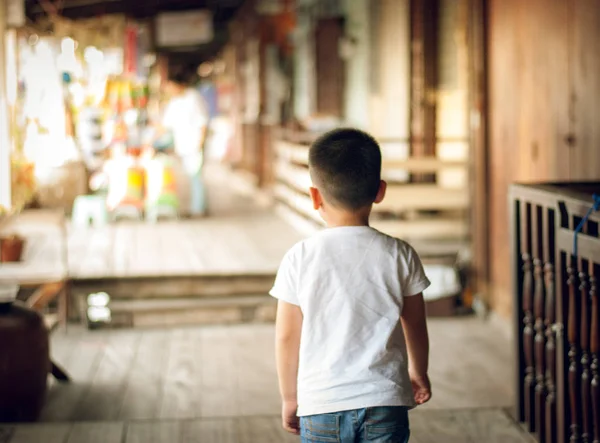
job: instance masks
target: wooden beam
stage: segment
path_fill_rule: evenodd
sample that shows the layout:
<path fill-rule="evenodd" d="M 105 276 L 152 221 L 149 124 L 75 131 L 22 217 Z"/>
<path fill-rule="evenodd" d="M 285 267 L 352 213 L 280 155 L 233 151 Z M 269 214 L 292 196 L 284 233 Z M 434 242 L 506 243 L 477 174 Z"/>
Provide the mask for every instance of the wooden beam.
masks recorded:
<path fill-rule="evenodd" d="M 405 239 L 430 240 L 449 239 L 464 239 L 468 238 L 468 225 L 466 220 L 453 218 L 431 218 L 429 219 L 418 219 L 409 221 L 401 220 L 374 220 L 371 224 L 374 228 L 384 233 L 393 237 Z"/>
<path fill-rule="evenodd" d="M 420 240 L 429 239 L 429 240 L 450 238 L 455 239 L 466 239 L 469 233 L 468 222 L 463 218 L 441 217 L 424 217 L 413 220 L 373 220 L 372 226 L 382 232 L 397 238 L 418 239 Z M 312 206 L 311 200 L 308 196 L 295 192 L 284 185 L 279 184 L 274 187 L 274 192 L 277 199 L 305 217 L 321 226 L 325 225 L 318 213 Z"/>
<path fill-rule="evenodd" d="M 468 209 L 470 200 L 468 190 L 461 188 L 443 188 L 436 184 L 400 184 L 396 185 L 389 185 L 383 202 L 374 207 L 374 212 L 394 212 L 410 210 L 439 210 Z M 311 185 L 311 180 L 307 169 L 280 161 L 276 165 L 276 176 L 279 180 L 298 192 L 308 195 L 308 191 Z"/>
<path fill-rule="evenodd" d="M 384 155 L 383 162 L 383 169 L 400 169 L 415 173 L 434 173 L 449 168 L 467 168 L 469 163 L 465 160 L 446 160 L 435 157 L 411 157 L 404 159 L 400 159 L 386 158 Z M 300 165 L 308 165 L 308 146 L 280 140 L 276 142 L 276 149 L 279 159 Z"/>
<path fill-rule="evenodd" d="M 62 16 L 73 19 L 86 18 L 108 14 L 123 14 L 138 18 L 152 17 L 161 12 L 194 10 L 199 9 L 209 9 L 213 11 L 215 26 L 222 25 L 229 21 L 244 0 L 205 0 L 201 1 L 191 0 L 180 1 L 168 0 L 91 0 L 65 0 L 58 12 Z M 26 10 L 27 16 L 31 18 L 46 15 L 49 11 L 38 1 L 27 5 Z"/>
<path fill-rule="evenodd" d="M 442 188 L 435 184 L 408 184 L 404 185 L 398 185 L 388 186 L 386 197 L 380 204 L 375 206 L 376 211 L 387 211 L 394 212 L 406 210 L 443 210 L 468 209 L 469 205 L 469 195 L 466 189 L 458 189 Z"/>
<path fill-rule="evenodd" d="M 487 93 L 488 85 L 487 52 L 488 48 L 487 33 L 487 0 L 471 0 L 469 13 L 470 24 L 469 31 L 469 73 L 470 107 L 471 113 L 476 117 L 470 127 L 471 161 L 471 198 L 473 203 L 470 212 L 473 245 L 472 278 L 473 293 L 477 293 L 486 303 L 490 304 L 489 286 L 491 274 L 490 263 L 490 222 L 489 218 L 490 210 L 490 167 L 488 133 L 487 129 L 488 115 Z"/>
<path fill-rule="evenodd" d="M 411 155 L 418 156 L 430 156 L 435 154 L 436 146 L 436 107 L 435 92 L 437 88 L 437 50 L 438 20 L 437 16 L 439 8 L 438 0 L 411 0 L 411 68 L 412 72 L 411 97 L 411 123 L 410 127 L 411 141 Z M 422 176 L 415 177 L 421 181 L 427 178 Z"/>
<path fill-rule="evenodd" d="M 72 281 L 72 292 L 77 297 L 83 297 L 94 292 L 107 292 L 114 299 L 124 298 L 131 299 L 148 299 L 180 297 L 184 294 L 190 297 L 216 297 L 266 293 L 273 284 L 274 273 L 256 273 L 258 274 L 238 275 L 187 276 L 133 277 L 116 277 L 92 279 L 80 279 Z"/>

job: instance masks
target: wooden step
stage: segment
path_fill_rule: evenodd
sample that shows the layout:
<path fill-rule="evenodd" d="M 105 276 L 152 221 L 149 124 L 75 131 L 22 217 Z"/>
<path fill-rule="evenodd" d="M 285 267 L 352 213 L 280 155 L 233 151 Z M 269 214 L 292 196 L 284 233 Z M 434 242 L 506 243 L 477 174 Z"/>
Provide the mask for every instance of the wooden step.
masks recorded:
<path fill-rule="evenodd" d="M 114 300 L 110 302 L 109 307 L 112 316 L 110 327 L 163 327 L 189 325 L 235 324 L 261 322 L 272 322 L 275 318 L 276 300 L 267 295 L 249 295 L 245 296 L 236 296 L 212 298 L 170 298 L 142 300 L 138 299 L 120 300 Z"/>
<path fill-rule="evenodd" d="M 233 275 L 201 275 L 179 276 L 162 276 L 118 277 L 98 279 L 80 279 L 72 281 L 70 321 L 78 321 L 85 317 L 84 315 L 87 296 L 92 293 L 107 292 L 113 301 L 122 300 L 138 300 L 142 301 L 159 300 L 221 298 L 243 296 L 247 294 L 255 294 L 266 295 L 271 288 L 275 278 L 275 273 L 267 273 L 263 274 Z"/>
<path fill-rule="evenodd" d="M 271 288 L 275 278 L 275 272 L 262 274 L 232 275 L 224 274 L 168 276 L 133 276 L 113 277 L 94 279 L 77 279 L 72 282 L 73 290 L 81 295 L 85 295 L 96 292 L 107 292 L 114 299 L 120 298 L 124 299 L 135 298 L 191 297 L 214 297 L 232 295 L 242 295 L 250 293 L 267 293 Z"/>

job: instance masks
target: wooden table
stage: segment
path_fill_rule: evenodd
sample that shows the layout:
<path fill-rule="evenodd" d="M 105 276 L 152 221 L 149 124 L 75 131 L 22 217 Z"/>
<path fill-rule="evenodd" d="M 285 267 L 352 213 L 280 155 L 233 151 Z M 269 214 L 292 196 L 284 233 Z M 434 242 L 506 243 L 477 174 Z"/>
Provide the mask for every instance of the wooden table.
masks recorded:
<path fill-rule="evenodd" d="M 45 311 L 49 304 L 56 300 L 58 307 L 58 314 L 45 314 L 44 319 L 50 331 L 60 325 L 66 328 L 68 315 L 69 293 L 68 253 L 65 217 L 62 211 L 40 210 L 30 210 L 0 221 L 0 235 L 18 234 L 26 239 L 22 260 L 16 263 L 0 263 L 0 282 L 9 282 L 18 284 L 22 288 L 31 288 L 35 289 L 34 293 L 25 301 L 30 308 L 39 312 Z M 52 361 L 52 374 L 59 380 L 68 381 L 68 375 Z"/>

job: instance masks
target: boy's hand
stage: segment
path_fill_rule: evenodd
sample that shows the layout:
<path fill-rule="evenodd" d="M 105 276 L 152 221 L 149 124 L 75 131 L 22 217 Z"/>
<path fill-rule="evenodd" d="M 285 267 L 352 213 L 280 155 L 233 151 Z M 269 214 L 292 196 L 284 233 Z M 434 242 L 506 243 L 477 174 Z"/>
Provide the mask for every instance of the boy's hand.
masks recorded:
<path fill-rule="evenodd" d="M 284 430 L 295 435 L 300 435 L 300 428 L 299 419 L 297 416 L 297 402 L 284 402 L 282 406 L 282 423 Z"/>
<path fill-rule="evenodd" d="M 415 401 L 419 405 L 423 404 L 430 400 L 431 396 L 431 384 L 428 376 L 426 375 L 422 376 L 410 375 L 411 381 Z"/>

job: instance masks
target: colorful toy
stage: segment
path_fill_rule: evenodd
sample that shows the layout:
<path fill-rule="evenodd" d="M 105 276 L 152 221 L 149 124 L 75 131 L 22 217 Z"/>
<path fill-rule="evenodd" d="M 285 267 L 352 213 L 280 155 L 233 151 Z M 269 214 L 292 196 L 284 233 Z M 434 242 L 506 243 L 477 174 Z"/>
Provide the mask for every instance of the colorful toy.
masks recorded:
<path fill-rule="evenodd" d="M 179 202 L 177 194 L 177 185 L 173 160 L 164 155 L 159 155 L 149 160 L 146 165 L 146 217 L 148 221 L 155 222 L 161 216 L 177 218 L 178 214 Z"/>

